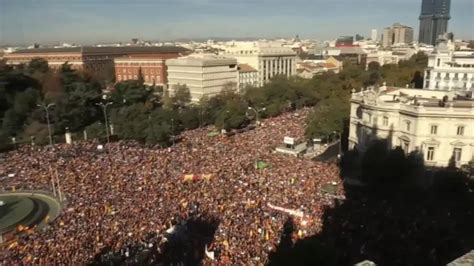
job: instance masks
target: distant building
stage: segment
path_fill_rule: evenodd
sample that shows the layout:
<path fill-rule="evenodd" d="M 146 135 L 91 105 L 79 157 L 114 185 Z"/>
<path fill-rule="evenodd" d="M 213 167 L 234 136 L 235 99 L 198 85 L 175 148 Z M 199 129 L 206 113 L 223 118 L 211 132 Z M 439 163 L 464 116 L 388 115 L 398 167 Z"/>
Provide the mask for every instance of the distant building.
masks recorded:
<path fill-rule="evenodd" d="M 350 47 L 354 46 L 354 37 L 352 36 L 339 36 L 341 37 L 337 38 L 335 45 L 335 47 Z"/>
<path fill-rule="evenodd" d="M 317 60 L 320 62 L 316 62 L 311 60 L 306 60 L 297 64 L 297 72 L 299 77 L 306 79 L 312 79 L 315 75 L 319 75 L 330 71 L 338 74 L 341 69 L 342 71 L 342 62 L 339 61 L 332 57 L 331 57 L 326 60 Z"/>
<path fill-rule="evenodd" d="M 42 58 L 46 60 L 51 69 L 59 69 L 66 61 L 74 69 L 78 69 L 86 71 L 105 79 L 111 79 L 115 76 L 114 71 L 114 59 L 120 57 L 135 55 L 147 55 L 177 56 L 190 52 L 182 47 L 168 46 L 161 47 L 79 47 L 57 48 L 43 48 L 19 50 L 5 55 L 4 57 L 9 65 L 17 66 L 23 64 L 28 64 L 33 58 Z"/>
<path fill-rule="evenodd" d="M 257 87 L 258 85 L 258 71 L 254 68 L 247 64 L 240 64 L 238 65 L 239 77 L 239 89 L 243 89 L 250 86 L 251 87 Z"/>
<path fill-rule="evenodd" d="M 238 83 L 238 75 L 237 59 L 223 57 L 210 54 L 202 54 L 200 55 L 192 55 L 175 59 L 170 59 L 165 62 L 168 69 L 168 88 L 171 94 L 173 94 L 176 87 L 180 85 L 184 85 L 190 90 L 192 101 L 198 101 L 204 96 L 212 97 L 218 94 L 227 86 L 233 84 L 237 89 Z"/>
<path fill-rule="evenodd" d="M 474 50 L 463 50 L 455 51 L 454 46 L 449 47 L 449 43 L 441 42 L 429 56 L 428 65 L 425 71 L 424 80 L 424 88 L 434 90 L 447 90 L 470 91 L 474 91 Z"/>
<path fill-rule="evenodd" d="M 323 49 L 322 53 L 325 59 L 326 58 L 333 57 L 339 61 L 344 62 L 351 62 L 352 64 L 365 66 L 367 62 L 367 54 L 364 50 L 359 47 L 327 47 Z"/>
<path fill-rule="evenodd" d="M 141 72 L 145 84 L 149 85 L 166 86 L 167 82 L 167 70 L 165 60 L 179 57 L 179 54 L 169 54 L 155 55 L 151 54 L 147 55 L 131 55 L 114 59 L 115 74 L 115 78 L 117 82 L 128 80 L 137 80 Z"/>
<path fill-rule="evenodd" d="M 377 41 L 378 39 L 378 33 L 376 29 L 372 29 L 371 32 L 371 40 L 373 41 Z"/>
<path fill-rule="evenodd" d="M 351 102 L 349 145 L 350 150 L 356 148 L 363 153 L 375 139 L 385 139 L 389 148 L 401 147 L 407 154 L 414 151 L 419 152 L 423 157 L 426 166 L 446 167 L 450 162 L 454 162 L 457 167 L 467 164 L 474 157 L 474 97 L 453 91 L 442 91 L 401 88 L 393 88 L 384 86 L 378 89 L 353 92 Z"/>
<path fill-rule="evenodd" d="M 435 45 L 439 37 L 440 36 L 445 34 L 448 30 L 448 22 L 450 19 L 450 10 L 451 0 L 422 0 L 421 13 L 419 17 L 420 22 L 419 35 L 419 43 Z"/>
<path fill-rule="evenodd" d="M 414 36 L 413 28 L 399 24 L 400 23 L 395 23 L 390 27 L 386 27 L 384 30 L 382 42 L 382 47 L 387 48 L 398 45 L 408 45 L 413 43 L 413 34 Z"/>
<path fill-rule="evenodd" d="M 224 51 L 220 53 L 221 56 L 236 58 L 239 64 L 246 64 L 252 67 L 258 71 L 258 86 L 262 86 L 276 76 L 281 75 L 289 77 L 290 76 L 296 75 L 296 60 L 297 58 L 296 53 L 292 48 L 284 47 L 278 43 L 239 42 L 234 42 L 222 48 Z"/>

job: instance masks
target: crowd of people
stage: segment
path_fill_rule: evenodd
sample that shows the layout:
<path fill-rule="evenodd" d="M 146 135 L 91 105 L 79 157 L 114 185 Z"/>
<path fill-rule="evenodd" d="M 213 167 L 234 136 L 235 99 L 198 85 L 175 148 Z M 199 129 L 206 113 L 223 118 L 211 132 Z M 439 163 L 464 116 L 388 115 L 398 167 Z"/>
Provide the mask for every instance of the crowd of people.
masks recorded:
<path fill-rule="evenodd" d="M 207 250 L 215 255 L 205 257 L 204 264 L 249 264 L 260 265 L 268 262 L 268 254 L 277 249 L 285 221 L 294 213 L 303 214 L 295 216 L 296 225 L 295 238 L 301 238 L 317 233 L 321 228 L 321 218 L 326 206 L 334 205 L 334 198 L 322 192 L 321 187 L 328 184 L 337 184 L 336 195 L 343 196 L 343 190 L 336 165 L 282 155 L 274 152 L 276 146 L 281 144 L 285 136 L 297 138 L 304 136 L 305 121 L 310 109 L 304 109 L 264 120 L 258 128 L 231 136 L 209 134 L 210 128 L 202 128 L 185 132 L 180 136 L 180 141 L 169 148 L 145 147 L 137 143 L 121 141 L 105 145 L 104 151 L 97 151 L 97 142 L 77 142 L 72 145 L 60 144 L 50 147 L 23 147 L 7 154 L 5 160 L 0 166 L 0 176 L 13 176 L 0 181 L 0 188 L 14 187 L 18 189 L 52 190 L 51 177 L 57 175 L 64 200 L 64 206 L 60 215 L 45 228 L 20 237 L 15 245 L 0 251 L 0 260 L 8 264 L 24 263 L 47 264 L 69 264 L 90 262 L 105 249 L 119 253 L 125 247 L 143 243 L 150 249 L 160 250 L 161 236 L 173 226 L 197 215 L 217 221 L 217 226 Z M 185 179 L 190 175 L 208 177 L 204 179 Z M 265 162 L 266 167 L 256 167 L 256 161 Z M 156 238 L 153 243 L 146 244 L 151 234 Z"/>

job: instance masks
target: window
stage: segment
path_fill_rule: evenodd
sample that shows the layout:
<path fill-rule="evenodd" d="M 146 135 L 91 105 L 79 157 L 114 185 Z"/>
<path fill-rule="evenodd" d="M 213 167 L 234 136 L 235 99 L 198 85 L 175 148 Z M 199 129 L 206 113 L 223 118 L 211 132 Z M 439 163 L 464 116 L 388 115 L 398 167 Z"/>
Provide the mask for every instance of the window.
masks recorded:
<path fill-rule="evenodd" d="M 405 141 L 402 141 L 402 149 L 405 153 L 407 156 L 409 153 L 409 142 Z"/>
<path fill-rule="evenodd" d="M 428 147 L 426 160 L 429 161 L 433 161 L 434 159 L 435 152 L 435 148 L 433 147 Z"/>
<path fill-rule="evenodd" d="M 453 150 L 453 154 L 454 160 L 455 162 L 459 162 L 461 161 L 462 149 L 463 148 L 454 148 Z"/>
<path fill-rule="evenodd" d="M 440 64 L 440 59 L 437 59 L 437 65 L 439 68 Z"/>
<path fill-rule="evenodd" d="M 430 132 L 432 135 L 436 135 L 437 133 L 438 126 L 436 125 L 431 125 L 431 129 Z"/>
<path fill-rule="evenodd" d="M 410 131 L 411 126 L 411 122 L 410 121 L 406 121 L 406 131 Z"/>
<path fill-rule="evenodd" d="M 464 126 L 458 126 L 457 129 L 457 135 L 459 136 L 463 136 L 464 134 Z"/>
<path fill-rule="evenodd" d="M 383 117 L 383 124 L 384 126 L 388 126 L 389 121 L 388 117 Z"/>

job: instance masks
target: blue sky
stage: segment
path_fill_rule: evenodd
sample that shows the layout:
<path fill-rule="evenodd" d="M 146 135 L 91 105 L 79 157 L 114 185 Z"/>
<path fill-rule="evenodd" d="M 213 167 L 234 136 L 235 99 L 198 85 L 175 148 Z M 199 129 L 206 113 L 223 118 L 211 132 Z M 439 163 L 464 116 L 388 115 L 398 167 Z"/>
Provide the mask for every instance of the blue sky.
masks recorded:
<path fill-rule="evenodd" d="M 230 37 L 291 37 L 299 34 L 302 38 L 331 39 L 341 35 L 353 35 L 357 33 L 368 36 L 371 28 L 378 29 L 380 35 L 383 28 L 397 22 L 411 26 L 415 29 L 415 39 L 418 34 L 418 16 L 420 12 L 421 0 L 0 0 L 0 44 L 16 44 L 71 42 L 86 44 L 100 42 L 127 41 L 134 37 L 149 40 L 167 40 L 179 38 Z M 452 0 L 451 13 L 452 18 L 449 25 L 449 30 L 455 33 L 456 38 L 474 39 L 474 0 Z"/>

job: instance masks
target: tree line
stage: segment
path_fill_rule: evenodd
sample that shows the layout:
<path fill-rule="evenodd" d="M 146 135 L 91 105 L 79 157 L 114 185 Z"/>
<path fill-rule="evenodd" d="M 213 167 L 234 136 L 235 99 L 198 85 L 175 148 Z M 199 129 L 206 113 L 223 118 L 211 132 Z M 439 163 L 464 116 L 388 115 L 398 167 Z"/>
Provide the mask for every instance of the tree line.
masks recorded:
<path fill-rule="evenodd" d="M 48 142 L 48 130 L 45 110 L 41 105 L 55 104 L 49 110 L 49 118 L 53 135 L 60 136 L 67 131 L 80 135 L 86 130 L 88 138 L 105 138 L 105 117 L 99 104 L 112 103 L 107 106 L 107 116 L 115 134 L 120 139 L 129 139 L 153 145 L 167 146 L 173 143 L 176 136 L 183 131 L 214 124 L 217 130 L 223 129 L 228 130 L 243 128 L 255 120 L 255 114 L 249 111 L 249 107 L 261 110 L 258 117 L 265 118 L 305 107 L 313 107 L 312 111 L 308 118 L 307 137 L 327 137 L 335 131 L 342 131 L 349 115 L 349 103 L 351 90 L 385 82 L 389 85 L 402 86 L 412 83 L 415 72 L 422 73 L 428 58 L 420 53 L 396 65 L 380 65 L 376 63 L 370 63 L 368 69 L 347 63 L 342 71 L 337 74 L 330 72 L 316 76 L 308 80 L 295 77 L 277 76 L 260 88 L 247 87 L 240 93 L 236 93 L 236 84 L 228 84 L 221 93 L 213 97 L 204 97 L 198 102 L 191 102 L 191 96 L 188 88 L 184 84 L 172 89 L 176 92 L 171 94 L 159 87 L 144 84 L 142 79 L 124 81 L 113 84 L 106 84 L 89 73 L 73 69 L 67 62 L 56 70 L 51 69 L 46 61 L 40 58 L 32 60 L 29 64 L 13 68 L 0 61 L 0 146 L 9 146 L 14 136 L 18 141 L 28 142 L 31 137 L 35 137 L 36 143 L 43 144 Z"/>

